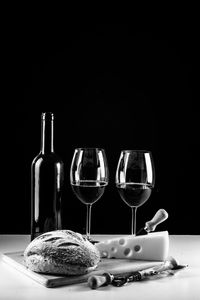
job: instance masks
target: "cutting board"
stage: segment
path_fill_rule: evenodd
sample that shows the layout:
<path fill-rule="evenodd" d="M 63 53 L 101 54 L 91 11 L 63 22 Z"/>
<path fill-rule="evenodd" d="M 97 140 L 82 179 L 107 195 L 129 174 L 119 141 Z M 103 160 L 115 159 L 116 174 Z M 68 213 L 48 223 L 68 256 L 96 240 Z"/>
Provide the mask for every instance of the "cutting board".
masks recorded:
<path fill-rule="evenodd" d="M 102 274 L 105 272 L 109 272 L 113 274 L 125 274 L 130 272 L 142 270 L 148 268 L 159 265 L 163 262 L 149 261 L 145 261 L 122 259 L 102 259 L 98 266 L 96 270 L 84 275 L 68 276 L 48 275 L 34 272 L 26 268 L 25 264 L 24 266 L 23 252 L 11 252 L 9 253 L 4 253 L 2 256 L 2 260 L 13 267 L 17 270 L 23 273 L 28 276 L 32 279 L 46 287 L 56 287 L 65 285 L 69 285 L 78 283 L 87 282 L 89 276 L 96 274 Z"/>

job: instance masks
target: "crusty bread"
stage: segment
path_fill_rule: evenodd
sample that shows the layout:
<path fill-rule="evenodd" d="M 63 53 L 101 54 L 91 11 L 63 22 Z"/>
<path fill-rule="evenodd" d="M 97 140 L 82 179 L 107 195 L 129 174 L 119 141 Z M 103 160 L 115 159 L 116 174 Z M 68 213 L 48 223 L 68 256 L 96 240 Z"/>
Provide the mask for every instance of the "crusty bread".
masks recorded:
<path fill-rule="evenodd" d="M 81 235 L 70 230 L 57 230 L 49 232 L 43 234 L 34 239 L 27 247 L 24 252 L 24 258 L 26 266 L 31 270 L 36 272 L 43 273 L 54 274 L 75 275 L 79 275 L 88 273 L 96 268 L 100 260 L 100 256 L 99 252 L 95 246 Z"/>

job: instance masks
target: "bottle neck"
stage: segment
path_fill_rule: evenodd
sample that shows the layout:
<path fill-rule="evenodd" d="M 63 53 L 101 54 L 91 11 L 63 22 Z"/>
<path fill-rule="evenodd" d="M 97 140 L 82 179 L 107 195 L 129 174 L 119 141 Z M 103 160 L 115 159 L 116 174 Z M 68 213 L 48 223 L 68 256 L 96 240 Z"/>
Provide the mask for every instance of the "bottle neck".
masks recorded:
<path fill-rule="evenodd" d="M 52 113 L 42 113 L 41 120 L 41 151 L 43 154 L 47 153 L 51 153 L 54 152 L 54 117 Z"/>

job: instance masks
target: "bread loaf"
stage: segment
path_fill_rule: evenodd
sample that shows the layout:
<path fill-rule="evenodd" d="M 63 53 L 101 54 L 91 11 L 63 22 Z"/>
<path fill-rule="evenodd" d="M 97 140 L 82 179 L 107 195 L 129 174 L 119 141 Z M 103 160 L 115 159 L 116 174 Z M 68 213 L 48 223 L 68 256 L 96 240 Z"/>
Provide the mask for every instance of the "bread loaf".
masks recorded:
<path fill-rule="evenodd" d="M 43 234 L 34 239 L 27 247 L 24 252 L 24 258 L 26 266 L 31 270 L 36 272 L 43 273 L 52 274 L 75 275 L 79 275 L 88 273 L 96 268 L 100 260 L 100 256 L 99 252 L 95 246 L 81 235 L 70 230 L 57 230 L 49 232 Z"/>

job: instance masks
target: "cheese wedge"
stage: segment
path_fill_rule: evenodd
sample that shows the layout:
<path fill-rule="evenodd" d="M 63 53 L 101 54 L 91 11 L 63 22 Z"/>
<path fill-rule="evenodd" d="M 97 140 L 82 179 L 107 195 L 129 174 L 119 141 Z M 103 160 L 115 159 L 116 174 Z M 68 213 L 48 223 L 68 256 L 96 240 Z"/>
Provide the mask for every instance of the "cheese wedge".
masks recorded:
<path fill-rule="evenodd" d="M 102 258 L 118 258 L 120 259 L 125 258 L 127 259 L 146 260 L 162 261 L 167 258 L 169 249 L 169 238 L 168 231 L 163 231 L 161 232 L 156 232 L 150 233 L 146 235 L 136 236 L 124 236 L 105 240 L 94 245 L 98 248 L 98 249 Z"/>

